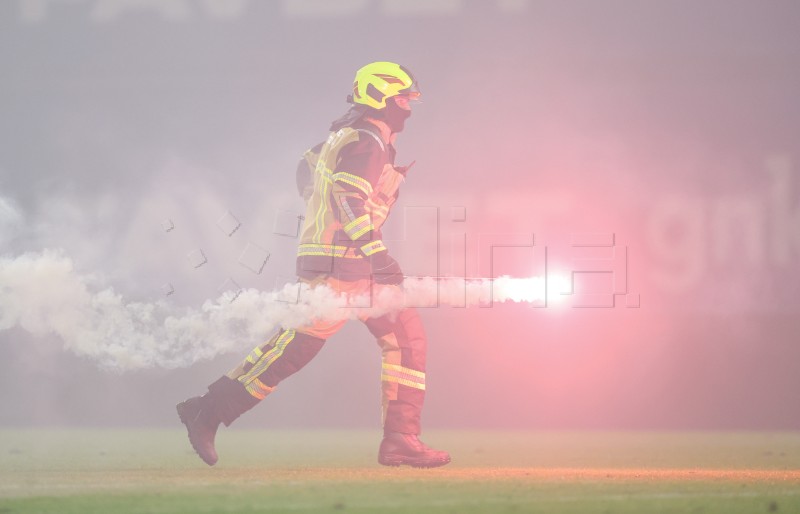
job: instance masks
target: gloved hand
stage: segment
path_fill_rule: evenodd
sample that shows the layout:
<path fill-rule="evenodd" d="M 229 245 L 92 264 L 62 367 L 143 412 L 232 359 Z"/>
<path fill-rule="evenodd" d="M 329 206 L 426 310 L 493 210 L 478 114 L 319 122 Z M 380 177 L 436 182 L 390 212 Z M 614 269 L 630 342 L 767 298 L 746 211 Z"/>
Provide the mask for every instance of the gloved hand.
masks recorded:
<path fill-rule="evenodd" d="M 393 258 L 386 251 L 382 251 L 370 257 L 373 277 L 376 283 L 386 285 L 398 285 L 402 284 L 404 277 L 401 269 L 397 261 Z"/>

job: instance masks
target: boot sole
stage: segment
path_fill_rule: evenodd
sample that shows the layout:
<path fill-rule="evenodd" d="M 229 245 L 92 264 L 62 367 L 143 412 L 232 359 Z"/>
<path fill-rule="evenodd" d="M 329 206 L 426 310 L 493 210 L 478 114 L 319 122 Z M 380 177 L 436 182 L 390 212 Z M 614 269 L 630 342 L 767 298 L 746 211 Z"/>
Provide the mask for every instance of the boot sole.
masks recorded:
<path fill-rule="evenodd" d="M 409 457 L 402 455 L 380 455 L 378 461 L 381 465 L 394 467 L 398 467 L 402 465 L 407 465 L 416 468 L 433 468 L 443 466 L 451 462 L 451 458 L 433 460 L 429 459 Z"/>

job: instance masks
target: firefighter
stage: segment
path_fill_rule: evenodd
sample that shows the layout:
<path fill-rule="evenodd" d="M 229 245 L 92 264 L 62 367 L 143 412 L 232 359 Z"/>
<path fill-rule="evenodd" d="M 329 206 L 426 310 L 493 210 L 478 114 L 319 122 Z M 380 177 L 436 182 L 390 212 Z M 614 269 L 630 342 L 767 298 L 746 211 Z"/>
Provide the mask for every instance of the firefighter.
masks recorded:
<path fill-rule="evenodd" d="M 404 181 L 408 168 L 395 166 L 395 140 L 411 113 L 411 102 L 420 96 L 419 86 L 409 70 L 392 62 L 374 62 L 357 70 L 347 113 L 333 122 L 327 140 L 306 152 L 298 167 L 298 189 L 308 203 L 297 255 L 297 272 L 299 279 L 313 287 L 324 285 L 338 292 L 352 294 L 367 293 L 374 287 L 401 287 L 404 273 L 381 240 L 381 228 L 397 198 L 400 184 Z M 253 350 L 242 363 L 210 385 L 206 394 L 191 398 L 177 405 L 178 415 L 187 428 L 190 442 L 197 453 L 209 465 L 214 465 L 218 458 L 214 445 L 215 436 L 220 423 L 228 426 L 237 418 L 269 395 L 281 381 L 301 369 L 320 351 L 326 340 L 343 326 L 343 321 L 316 321 L 306 326 L 280 329 L 269 341 Z M 426 336 L 418 314 L 415 309 L 407 308 L 384 316 L 362 319 L 379 344 L 382 352 L 382 414 L 384 435 L 379 448 L 378 462 L 391 466 L 438 467 L 450 462 L 449 453 L 430 448 L 420 440 L 420 418 L 425 392 Z"/>

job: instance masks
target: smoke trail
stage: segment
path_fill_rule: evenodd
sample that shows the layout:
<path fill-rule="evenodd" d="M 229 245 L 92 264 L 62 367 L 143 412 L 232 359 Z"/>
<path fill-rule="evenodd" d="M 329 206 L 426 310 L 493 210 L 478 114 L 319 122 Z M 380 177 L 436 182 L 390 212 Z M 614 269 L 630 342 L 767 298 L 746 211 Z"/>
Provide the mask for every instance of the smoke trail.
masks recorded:
<path fill-rule="evenodd" d="M 200 308 L 180 308 L 163 301 L 147 302 L 128 302 L 110 287 L 101 288 L 99 277 L 77 273 L 71 260 L 59 251 L 47 250 L 11 258 L 0 258 L 0 331 L 17 326 L 35 335 L 55 334 L 62 340 L 66 349 L 97 361 L 102 367 L 123 370 L 157 367 L 170 368 L 183 367 L 230 351 L 248 349 L 266 339 L 277 326 L 298 327 L 317 319 L 343 319 L 390 314 L 406 305 L 430 307 L 443 304 L 470 305 L 487 302 L 492 296 L 495 301 L 532 301 L 536 294 L 525 281 L 534 279 L 513 279 L 479 280 L 420 278 L 406 280 L 403 291 L 395 287 L 376 287 L 370 296 L 345 297 L 326 287 L 309 288 L 306 284 L 289 284 L 279 291 L 244 290 L 233 300 L 232 294 L 224 294 L 215 300 L 205 301 Z"/>

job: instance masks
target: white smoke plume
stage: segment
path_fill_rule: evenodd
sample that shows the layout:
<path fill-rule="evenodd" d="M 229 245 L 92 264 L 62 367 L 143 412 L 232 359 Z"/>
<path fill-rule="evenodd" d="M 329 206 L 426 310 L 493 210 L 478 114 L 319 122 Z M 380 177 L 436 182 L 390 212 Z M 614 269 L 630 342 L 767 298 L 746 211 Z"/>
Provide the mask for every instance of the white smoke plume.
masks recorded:
<path fill-rule="evenodd" d="M 541 299 L 539 278 L 479 280 L 423 278 L 406 279 L 403 290 L 396 287 L 375 287 L 371 297 L 343 297 L 327 287 L 310 288 L 306 285 L 289 284 L 279 291 L 244 290 L 234 297 L 232 293 L 224 294 L 214 301 L 206 301 L 198 308 L 179 308 L 164 301 L 144 302 L 127 301 L 111 287 L 103 287 L 99 277 L 77 273 L 71 260 L 60 251 L 45 251 L 0 259 L 0 332 L 17 326 L 35 335 L 54 334 L 62 340 L 66 349 L 94 360 L 104 367 L 123 371 L 156 367 L 169 368 L 184 367 L 231 351 L 248 349 L 266 340 L 277 327 L 299 327 L 316 319 L 339 320 L 390 314 L 405 306 L 430 307 L 441 305 L 467 306 L 494 301 L 535 301 Z"/>

